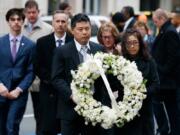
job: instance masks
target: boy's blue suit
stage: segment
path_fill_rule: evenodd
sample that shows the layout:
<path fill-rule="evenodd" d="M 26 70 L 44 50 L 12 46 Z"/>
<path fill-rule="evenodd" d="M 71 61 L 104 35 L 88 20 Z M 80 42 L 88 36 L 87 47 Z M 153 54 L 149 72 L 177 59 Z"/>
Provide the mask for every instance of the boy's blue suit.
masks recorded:
<path fill-rule="evenodd" d="M 16 55 L 16 59 L 17 60 L 13 61 L 11 53 L 11 49 L 10 45 L 9 34 L 6 35 L 0 38 L 0 83 L 3 83 L 9 91 L 13 90 L 17 87 L 21 88 L 23 90 L 22 91 L 18 98 L 16 99 L 11 100 L 4 97 L 0 96 L 0 135 L 18 135 L 19 129 L 19 125 L 24 113 L 27 101 L 28 93 L 28 89 L 31 84 L 32 83 L 34 78 L 33 69 L 33 59 L 34 47 L 35 47 L 34 43 L 27 38 L 23 36 L 22 36 L 17 54 Z M 14 131 L 17 133 L 12 133 L 12 131 Z M 3 124 L 6 122 L 5 126 Z M 7 121 L 4 119 L 7 118 Z M 6 128 L 6 131 L 2 131 L 5 130 Z"/>

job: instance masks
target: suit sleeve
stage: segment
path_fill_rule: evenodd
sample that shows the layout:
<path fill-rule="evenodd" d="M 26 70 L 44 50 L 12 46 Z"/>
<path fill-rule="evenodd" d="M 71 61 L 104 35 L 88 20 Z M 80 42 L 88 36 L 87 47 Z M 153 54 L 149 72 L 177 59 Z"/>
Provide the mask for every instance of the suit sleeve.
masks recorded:
<path fill-rule="evenodd" d="M 164 46 L 166 46 L 167 52 L 168 53 L 167 56 L 166 63 L 162 65 L 160 65 L 158 66 L 160 73 L 165 74 L 171 74 L 172 71 L 177 68 L 176 65 L 177 67 L 177 62 L 179 58 L 178 57 L 178 52 L 180 49 L 180 44 L 179 46 L 180 41 L 178 36 L 175 32 L 171 31 L 170 31 L 166 33 L 164 39 L 165 39 L 164 44 L 165 42 Z"/>
<path fill-rule="evenodd" d="M 35 46 L 33 43 L 33 45 L 30 49 L 29 53 L 26 55 L 28 55 L 28 59 L 25 69 L 26 67 L 26 71 L 24 77 L 20 83 L 19 83 L 18 87 L 20 87 L 23 91 L 28 89 L 32 83 L 35 77 L 33 71 L 33 62 L 35 50 Z"/>
<path fill-rule="evenodd" d="M 160 83 L 159 78 L 157 71 L 157 69 L 155 61 L 153 59 L 151 60 L 150 61 L 149 67 L 150 71 L 147 79 L 147 86 L 146 84 L 147 90 L 147 94 L 152 95 L 159 93 L 158 92 Z"/>
<path fill-rule="evenodd" d="M 43 61 L 47 61 L 44 59 L 46 59 L 43 48 L 45 43 L 46 42 L 41 39 L 39 39 L 38 41 L 37 39 L 36 49 L 35 49 L 36 51 L 34 63 L 34 71 L 36 75 L 41 79 L 39 80 L 43 80 L 48 82 L 49 80 L 46 79 L 49 78 L 50 78 L 50 74 L 45 64 L 44 64 L 45 62 Z"/>
<path fill-rule="evenodd" d="M 63 101 L 69 101 L 70 99 L 70 95 L 71 97 L 72 92 L 69 85 L 68 85 L 66 73 L 65 60 L 63 56 L 63 50 L 60 50 L 63 48 L 59 48 L 57 49 L 56 49 L 54 54 L 52 66 L 52 81 L 51 79 L 54 88 L 57 90 L 59 95 Z"/>

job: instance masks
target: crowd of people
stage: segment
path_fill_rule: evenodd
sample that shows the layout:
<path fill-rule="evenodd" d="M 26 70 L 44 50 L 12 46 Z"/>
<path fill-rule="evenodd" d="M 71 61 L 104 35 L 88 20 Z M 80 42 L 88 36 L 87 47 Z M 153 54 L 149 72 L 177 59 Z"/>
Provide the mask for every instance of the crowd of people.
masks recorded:
<path fill-rule="evenodd" d="M 80 13 L 73 15 L 71 12 L 71 6 L 67 3 L 60 3 L 59 10 L 54 11 L 52 18 L 52 26 L 42 21 L 39 17 L 39 8 L 37 2 L 33 0 L 28 0 L 25 4 L 24 9 L 16 8 L 9 9 L 6 14 L 6 20 L 10 29 L 9 33 L 0 38 L 0 131 L 0 135 L 19 135 L 19 127 L 25 111 L 29 93 L 31 94 L 36 124 L 36 135 L 56 135 L 60 133 L 64 135 L 156 135 L 180 135 L 180 64 L 178 59 L 180 59 L 180 11 L 169 16 L 165 10 L 159 9 L 155 10 L 152 16 L 152 20 L 157 28 L 157 34 L 152 34 L 151 30 L 149 29 L 146 16 L 135 17 L 134 10 L 132 6 L 126 6 L 120 11 L 112 15 L 110 22 L 106 22 L 101 25 L 97 33 L 98 44 L 90 41 L 91 33 L 91 23 L 89 18 L 85 13 Z M 94 126 L 85 124 L 84 118 L 80 116 L 74 111 L 75 104 L 70 86 L 72 79 L 71 70 L 76 70 L 80 64 L 87 60 L 86 54 L 94 54 L 97 52 L 111 53 L 115 55 L 122 55 L 127 59 L 135 62 L 144 79 L 146 80 L 147 96 L 138 115 L 131 121 L 120 128 L 114 126 L 109 129 L 104 129 L 98 125 Z M 111 106 L 109 96 L 105 87 L 101 79 L 97 79 L 94 85 L 94 89 L 96 97 L 101 103 L 110 107 Z M 122 85 L 116 83 L 116 77 L 109 76 L 108 78 L 113 91 L 119 93 L 116 95 L 118 101 L 123 99 Z M 70 30 L 69 27 L 69 19 L 71 19 Z M 155 130 L 155 123 L 157 123 L 157 129 Z"/>

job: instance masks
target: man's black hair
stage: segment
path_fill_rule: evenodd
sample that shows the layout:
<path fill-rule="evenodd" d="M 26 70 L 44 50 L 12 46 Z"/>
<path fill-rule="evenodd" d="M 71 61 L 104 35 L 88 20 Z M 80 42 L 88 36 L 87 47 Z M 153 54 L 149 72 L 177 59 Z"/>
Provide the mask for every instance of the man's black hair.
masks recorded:
<path fill-rule="evenodd" d="M 24 22 L 25 16 L 23 12 L 24 9 L 22 8 L 11 8 L 13 9 L 8 10 L 6 14 L 6 21 L 9 21 L 10 17 L 15 15 L 19 16 Z"/>
<path fill-rule="evenodd" d="M 71 19 L 71 28 L 73 29 L 76 25 L 76 23 L 81 22 L 89 22 L 91 25 L 89 17 L 85 14 L 81 13 L 77 14 Z"/>

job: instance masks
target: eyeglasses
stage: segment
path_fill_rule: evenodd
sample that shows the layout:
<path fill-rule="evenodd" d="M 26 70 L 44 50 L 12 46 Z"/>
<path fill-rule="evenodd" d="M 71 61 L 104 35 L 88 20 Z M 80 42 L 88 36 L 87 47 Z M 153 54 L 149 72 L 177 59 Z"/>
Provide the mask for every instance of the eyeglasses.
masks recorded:
<path fill-rule="evenodd" d="M 102 36 L 102 39 L 113 39 L 113 36 Z"/>
<path fill-rule="evenodd" d="M 140 45 L 139 44 L 139 41 L 135 40 L 130 40 L 132 41 L 127 41 L 126 43 L 127 47 L 136 46 Z"/>

